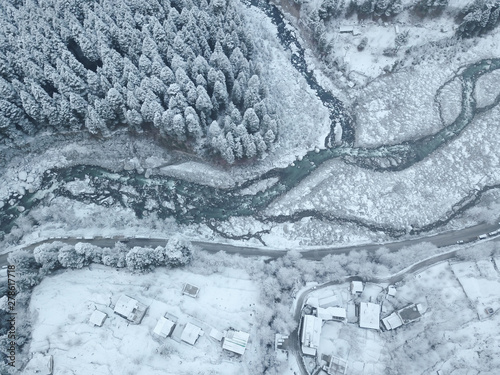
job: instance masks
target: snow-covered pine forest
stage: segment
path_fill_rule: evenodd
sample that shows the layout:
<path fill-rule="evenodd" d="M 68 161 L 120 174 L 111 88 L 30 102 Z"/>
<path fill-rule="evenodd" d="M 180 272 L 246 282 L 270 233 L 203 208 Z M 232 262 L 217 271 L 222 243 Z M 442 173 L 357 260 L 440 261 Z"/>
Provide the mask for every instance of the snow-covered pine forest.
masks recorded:
<path fill-rule="evenodd" d="M 267 86 L 260 78 L 259 66 L 252 62 L 253 45 L 233 3 L 223 0 L 211 1 L 209 5 L 206 0 L 120 0 L 116 1 L 60 0 L 29 1 L 3 0 L 0 4 L 0 38 L 2 45 L 0 52 L 0 142 L 8 145 L 20 142 L 25 135 L 34 135 L 42 131 L 57 132 L 71 132 L 86 131 L 98 137 L 110 137 L 118 128 L 126 128 L 131 134 L 158 139 L 163 145 L 206 156 L 222 157 L 227 163 L 260 155 L 276 140 L 278 125 L 276 115 L 267 101 Z"/>

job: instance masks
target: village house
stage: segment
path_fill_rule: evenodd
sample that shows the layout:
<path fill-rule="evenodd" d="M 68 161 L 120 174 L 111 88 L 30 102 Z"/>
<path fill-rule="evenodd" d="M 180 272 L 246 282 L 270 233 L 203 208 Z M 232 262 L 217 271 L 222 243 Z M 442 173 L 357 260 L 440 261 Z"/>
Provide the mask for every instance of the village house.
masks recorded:
<path fill-rule="evenodd" d="M 140 324 L 147 310 L 147 306 L 130 297 L 126 295 L 122 295 L 115 304 L 114 313 L 124 318 L 128 321 L 134 324 Z"/>

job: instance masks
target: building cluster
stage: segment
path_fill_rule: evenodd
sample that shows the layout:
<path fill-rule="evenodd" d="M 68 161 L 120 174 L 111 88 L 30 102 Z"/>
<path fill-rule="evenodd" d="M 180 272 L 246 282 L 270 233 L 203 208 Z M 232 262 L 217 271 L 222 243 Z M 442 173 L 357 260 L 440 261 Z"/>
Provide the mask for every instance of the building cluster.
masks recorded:
<path fill-rule="evenodd" d="M 211 339 L 222 344 L 222 349 L 239 355 L 243 355 L 249 341 L 250 335 L 245 332 L 231 329 L 222 332 L 201 322 L 192 321 L 188 321 L 181 324 L 177 317 L 167 312 L 159 318 L 156 325 L 153 330 L 153 336 L 160 340 L 168 338 L 194 346 L 199 338 L 204 335 L 206 329 Z M 140 324 L 147 310 L 147 306 L 141 303 L 135 299 L 126 295 L 121 295 L 114 307 L 114 313 L 123 318 L 132 324 Z M 95 326 L 102 326 L 107 317 L 107 314 L 95 309 L 88 321 Z M 186 283 L 183 288 L 182 293 L 187 296 L 197 298 L 200 290 L 198 287 Z"/>
<path fill-rule="evenodd" d="M 394 312 L 381 320 L 382 304 L 371 300 L 376 296 L 373 292 L 364 292 L 366 286 L 360 281 L 352 281 L 349 286 L 349 298 L 349 305 L 353 305 L 353 314 L 349 319 L 350 323 L 356 321 L 360 328 L 376 330 L 391 330 L 415 321 L 421 317 L 423 312 L 422 306 L 418 304 L 411 304 Z M 347 303 L 338 295 L 330 295 L 323 297 L 309 297 L 306 302 L 301 323 L 299 329 L 302 353 L 307 356 L 317 357 L 320 345 L 322 328 L 326 321 L 337 321 L 347 324 L 348 316 L 346 307 Z M 345 374 L 347 370 L 347 361 L 339 357 L 322 354 L 320 363 L 323 371 L 330 375 Z M 391 285 L 385 289 L 387 298 L 396 296 L 396 287 Z M 377 292 L 377 302 L 379 292 Z"/>

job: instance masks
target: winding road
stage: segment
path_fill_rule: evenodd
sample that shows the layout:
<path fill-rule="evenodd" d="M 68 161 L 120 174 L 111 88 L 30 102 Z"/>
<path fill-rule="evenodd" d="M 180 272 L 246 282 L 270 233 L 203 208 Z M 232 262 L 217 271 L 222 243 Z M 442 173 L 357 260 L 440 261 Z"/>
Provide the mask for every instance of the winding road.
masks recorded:
<path fill-rule="evenodd" d="M 395 252 L 406 246 L 416 245 L 420 243 L 431 243 L 440 248 L 456 244 L 458 240 L 467 243 L 475 241 L 479 235 L 491 232 L 500 228 L 500 223 L 490 224 L 486 223 L 482 223 L 477 225 L 453 231 L 449 231 L 434 235 L 401 241 L 386 243 L 378 243 L 364 244 L 342 247 L 326 247 L 310 248 L 302 250 L 301 254 L 304 259 L 315 260 L 320 260 L 327 255 L 332 254 L 340 254 L 358 250 L 374 251 L 383 246 L 387 248 L 391 252 Z M 113 247 L 116 242 L 124 242 L 130 247 L 139 246 L 148 247 L 165 246 L 166 238 L 127 238 L 123 237 L 107 238 L 97 237 L 95 238 L 54 238 L 46 239 L 21 247 L 23 250 L 32 250 L 39 245 L 48 242 L 59 241 L 73 245 L 79 242 L 87 242 L 100 247 Z M 238 254 L 245 257 L 262 257 L 277 258 L 286 254 L 289 249 L 280 248 L 264 247 L 239 246 L 227 244 L 202 241 L 190 241 L 200 249 L 209 253 L 215 253 L 223 251 L 229 254 Z M 0 254 L 0 266 L 7 265 L 7 259 L 8 253 Z"/>

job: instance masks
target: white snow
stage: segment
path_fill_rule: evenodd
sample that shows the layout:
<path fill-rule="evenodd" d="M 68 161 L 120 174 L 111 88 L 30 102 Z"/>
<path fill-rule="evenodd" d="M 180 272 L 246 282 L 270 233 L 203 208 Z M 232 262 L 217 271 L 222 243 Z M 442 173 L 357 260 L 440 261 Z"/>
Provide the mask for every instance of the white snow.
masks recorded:
<path fill-rule="evenodd" d="M 241 361 L 231 360 L 224 353 L 220 344 L 204 335 L 199 338 L 194 346 L 176 342 L 170 338 L 157 340 L 151 335 L 159 319 L 167 312 L 175 314 L 182 325 L 190 323 L 202 327 L 209 333 L 211 328 L 223 330 L 233 327 L 250 333 L 250 337 L 255 335 L 255 305 L 258 301 L 258 290 L 255 284 L 248 279 L 243 270 L 226 269 L 223 273 L 210 276 L 203 276 L 183 270 L 171 270 L 159 269 L 152 273 L 143 275 L 134 275 L 124 270 L 118 271 L 102 266 L 92 266 L 92 270 L 88 269 L 61 272 L 45 278 L 33 291 L 30 307 L 34 317 L 30 352 L 43 351 L 54 356 L 55 374 L 70 375 L 76 367 L 80 373 L 95 374 L 146 374 L 150 375 L 169 374 L 176 375 L 198 374 L 201 368 L 204 374 L 215 373 L 223 375 L 231 375 L 236 373 L 247 374 L 248 362 L 257 361 L 258 350 L 250 342 Z M 114 313 L 109 306 L 112 300 L 125 293 L 139 297 L 148 304 L 148 311 L 141 324 L 133 325 Z M 185 279 L 195 282 L 204 290 L 196 300 L 181 294 Z M 96 307 L 109 315 L 102 327 L 93 327 L 88 324 L 88 318 Z"/>
<path fill-rule="evenodd" d="M 365 328 L 378 330 L 380 325 L 379 320 L 380 322 L 380 310 L 381 308 L 379 304 L 372 303 L 366 302 L 361 302 L 359 305 L 360 312 L 359 313 L 360 315 L 359 324 L 361 328 Z"/>
<path fill-rule="evenodd" d="M 107 314 L 96 309 L 92 314 L 90 317 L 89 322 L 96 326 L 102 326 L 104 322 L 107 317 Z"/>

